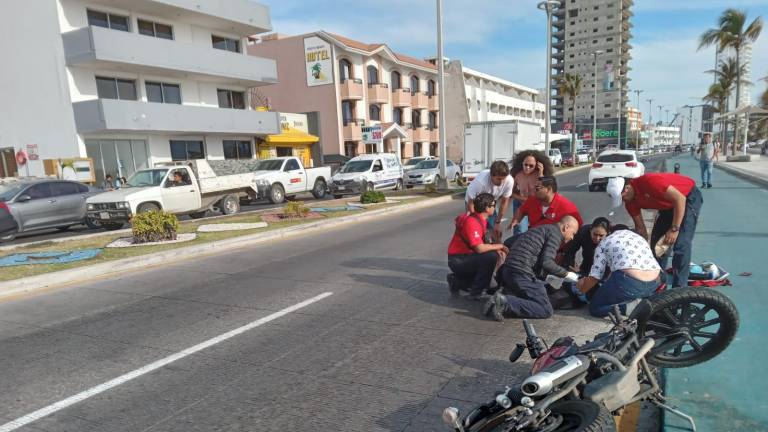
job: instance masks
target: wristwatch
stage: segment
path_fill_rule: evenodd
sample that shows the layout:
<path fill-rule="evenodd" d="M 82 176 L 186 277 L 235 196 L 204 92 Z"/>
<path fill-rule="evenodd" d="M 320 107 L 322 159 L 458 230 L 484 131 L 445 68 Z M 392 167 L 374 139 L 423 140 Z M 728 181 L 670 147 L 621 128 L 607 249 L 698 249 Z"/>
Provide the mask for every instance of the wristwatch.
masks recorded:
<path fill-rule="evenodd" d="M 678 232 L 679 230 L 679 226 L 675 225 L 672 225 L 670 229 L 670 231 L 674 232 Z"/>

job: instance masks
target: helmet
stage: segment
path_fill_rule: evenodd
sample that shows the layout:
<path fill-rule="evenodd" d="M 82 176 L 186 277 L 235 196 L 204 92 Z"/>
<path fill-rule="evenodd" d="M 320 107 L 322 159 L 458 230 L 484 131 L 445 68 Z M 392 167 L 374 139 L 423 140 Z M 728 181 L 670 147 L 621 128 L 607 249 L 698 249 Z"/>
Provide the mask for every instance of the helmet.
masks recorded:
<path fill-rule="evenodd" d="M 721 271 L 719 267 L 715 264 L 711 262 L 703 262 L 701 265 L 703 272 L 708 275 L 709 280 L 714 280 L 718 279 L 721 275 Z"/>

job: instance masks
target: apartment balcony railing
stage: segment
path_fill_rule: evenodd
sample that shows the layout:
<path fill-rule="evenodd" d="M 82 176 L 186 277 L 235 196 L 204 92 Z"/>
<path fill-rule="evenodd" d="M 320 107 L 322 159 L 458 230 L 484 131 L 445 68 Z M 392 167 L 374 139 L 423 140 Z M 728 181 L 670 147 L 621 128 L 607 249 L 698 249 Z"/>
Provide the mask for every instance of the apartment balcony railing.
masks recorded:
<path fill-rule="evenodd" d="M 367 98 L 369 103 L 389 103 L 389 93 L 388 84 L 384 83 L 377 83 L 375 84 L 368 84 L 367 89 Z"/>
<path fill-rule="evenodd" d="M 342 100 L 361 100 L 363 97 L 363 87 L 362 80 L 358 78 L 349 78 L 344 80 L 340 84 L 340 91 Z"/>
<path fill-rule="evenodd" d="M 439 96 L 438 94 L 434 94 L 430 96 L 428 96 L 428 110 L 433 111 L 438 111 L 439 109 Z"/>
<path fill-rule="evenodd" d="M 402 88 L 398 89 L 392 89 L 392 102 L 393 106 L 398 107 L 409 107 L 411 103 L 411 92 L 409 88 Z"/>
<path fill-rule="evenodd" d="M 411 97 L 411 105 L 413 109 L 428 109 L 428 97 L 425 93 L 417 92 L 412 92 Z"/>

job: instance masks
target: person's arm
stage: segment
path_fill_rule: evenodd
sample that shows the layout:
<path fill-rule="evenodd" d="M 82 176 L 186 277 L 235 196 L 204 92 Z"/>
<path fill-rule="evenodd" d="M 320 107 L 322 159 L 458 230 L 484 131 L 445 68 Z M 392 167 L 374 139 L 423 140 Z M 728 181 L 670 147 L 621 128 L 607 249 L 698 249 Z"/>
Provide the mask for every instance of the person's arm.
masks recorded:
<path fill-rule="evenodd" d="M 594 261 L 588 277 L 584 278 L 578 282 L 577 287 L 582 293 L 586 293 L 593 289 L 605 272 L 606 267 L 608 264 L 608 259 L 604 240 L 598 247 L 595 252 Z"/>
<path fill-rule="evenodd" d="M 555 236 L 547 236 L 542 252 L 542 268 L 545 273 L 554 275 L 560 277 L 566 277 L 571 272 L 557 264 L 555 259 L 562 240 Z"/>
<path fill-rule="evenodd" d="M 467 188 L 465 195 L 465 200 L 467 212 L 474 213 L 474 205 L 473 201 L 476 196 L 481 193 L 477 178 L 471 182 Z"/>
<path fill-rule="evenodd" d="M 465 202 L 466 206 L 466 211 L 469 213 L 474 213 L 475 211 L 474 207 L 474 203 L 472 199 L 469 199 L 469 200 Z"/>
<path fill-rule="evenodd" d="M 509 206 L 511 199 L 511 197 L 501 197 L 499 201 L 499 205 L 496 224 L 495 226 L 499 226 L 499 231 L 500 229 L 500 223 L 501 221 L 504 217 Z"/>
<path fill-rule="evenodd" d="M 479 254 L 485 253 L 491 251 L 502 251 L 508 254 L 508 249 L 502 244 L 490 244 L 482 243 L 474 246 L 473 249 L 474 251 Z"/>
<path fill-rule="evenodd" d="M 575 266 L 576 256 L 577 252 L 582 248 L 583 233 L 581 229 L 574 238 L 565 245 L 563 256 L 563 265 L 567 268 L 571 269 Z"/>
<path fill-rule="evenodd" d="M 585 294 L 590 291 L 598 284 L 599 280 L 591 276 L 583 278 L 577 282 L 577 288 L 581 293 Z"/>
<path fill-rule="evenodd" d="M 642 215 L 642 211 L 637 215 L 631 217 L 634 223 L 635 228 L 635 232 L 643 237 L 647 240 L 649 240 L 648 232 L 644 221 Z"/>
<path fill-rule="evenodd" d="M 667 232 L 665 236 L 665 243 L 671 245 L 675 243 L 679 233 L 678 231 L 683 221 L 685 212 L 685 208 L 687 197 L 673 186 L 669 186 L 666 191 L 665 198 L 671 201 L 673 201 L 674 205 L 673 209 L 672 226 Z"/>

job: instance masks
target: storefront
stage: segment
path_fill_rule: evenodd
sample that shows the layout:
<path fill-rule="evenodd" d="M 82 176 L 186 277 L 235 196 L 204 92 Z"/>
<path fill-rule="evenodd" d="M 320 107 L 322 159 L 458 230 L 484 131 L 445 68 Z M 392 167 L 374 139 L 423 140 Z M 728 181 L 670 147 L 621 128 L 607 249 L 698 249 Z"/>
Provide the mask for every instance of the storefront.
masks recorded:
<path fill-rule="evenodd" d="M 312 146 L 318 142 L 319 138 L 306 132 L 284 125 L 281 133 L 276 135 L 269 135 L 263 138 L 257 138 L 259 159 L 267 159 L 277 157 L 292 156 L 299 157 L 302 161 L 305 167 L 313 167 L 312 154 Z"/>

